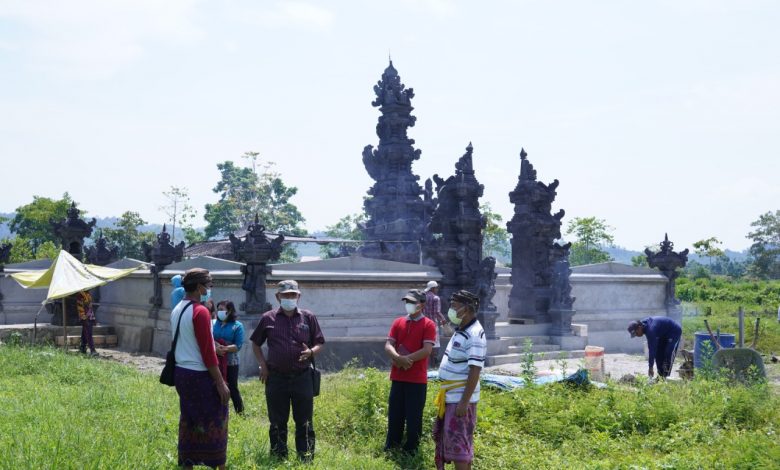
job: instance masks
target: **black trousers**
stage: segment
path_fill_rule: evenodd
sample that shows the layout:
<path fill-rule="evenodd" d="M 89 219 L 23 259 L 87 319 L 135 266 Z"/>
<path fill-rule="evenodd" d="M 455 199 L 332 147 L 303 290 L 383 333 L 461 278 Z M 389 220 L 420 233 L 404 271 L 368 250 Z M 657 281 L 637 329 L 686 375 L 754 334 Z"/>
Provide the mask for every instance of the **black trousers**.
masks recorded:
<path fill-rule="evenodd" d="M 89 347 L 90 351 L 94 352 L 95 350 L 93 339 L 93 324 L 91 320 L 80 320 L 82 325 L 82 329 L 80 343 L 80 351 L 85 352 L 87 347 Z"/>
<path fill-rule="evenodd" d="M 675 335 L 672 337 L 667 337 L 659 338 L 656 350 L 656 366 L 659 377 L 667 377 L 671 374 L 676 354 L 680 339 L 680 335 Z"/>
<path fill-rule="evenodd" d="M 271 449 L 271 453 L 285 459 L 288 453 L 287 442 L 287 425 L 291 407 L 295 426 L 295 443 L 298 457 L 303 460 L 311 460 L 314 454 L 315 446 L 315 434 L 313 426 L 313 396 L 311 370 L 307 370 L 297 375 L 286 375 L 270 372 L 265 388 L 268 416 L 270 423 L 269 436 Z"/>
<path fill-rule="evenodd" d="M 242 413 L 244 409 L 242 398 L 238 387 L 239 365 L 229 365 L 227 368 L 227 383 L 234 408 L 237 413 Z"/>
<path fill-rule="evenodd" d="M 396 381 L 392 381 L 389 398 L 388 415 L 388 426 L 385 450 L 400 448 L 405 426 L 406 430 L 406 441 L 403 446 L 403 450 L 410 453 L 416 452 L 422 433 L 422 424 L 423 412 L 426 400 L 427 384 L 421 384 Z"/>

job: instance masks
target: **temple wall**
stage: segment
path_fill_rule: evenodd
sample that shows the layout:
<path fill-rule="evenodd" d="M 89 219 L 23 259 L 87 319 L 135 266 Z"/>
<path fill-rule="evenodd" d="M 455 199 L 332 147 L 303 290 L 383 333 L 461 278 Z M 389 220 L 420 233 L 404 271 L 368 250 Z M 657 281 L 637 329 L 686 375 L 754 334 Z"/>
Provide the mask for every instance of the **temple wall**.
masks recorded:
<path fill-rule="evenodd" d="M 300 307 L 315 311 L 329 346 L 320 360 L 321 366 L 338 366 L 353 357 L 360 357 L 363 364 L 384 365 L 383 343 L 392 320 L 403 313 L 400 299 L 408 288 L 421 287 L 430 279 L 439 279 L 434 275 L 418 272 L 367 273 L 284 270 L 281 265 L 268 279 L 267 298 L 275 305 L 275 283 L 284 278 L 298 279 L 302 292 Z M 630 340 L 625 328 L 629 321 L 648 315 L 665 315 L 664 301 L 665 277 L 651 271 L 642 274 L 575 272 L 571 277 L 576 313 L 572 323 L 587 325 L 588 344 L 603 346 L 610 352 L 642 352 L 644 341 Z M 115 327 L 121 349 L 134 352 L 148 352 L 164 355 L 170 347 L 170 277 L 181 272 L 172 270 L 161 273 L 164 305 L 158 309 L 152 308 L 148 301 L 153 293 L 152 275 L 147 271 L 140 271 L 101 288 L 101 305 L 97 313 L 98 321 Z M 4 309 L 0 316 L 0 321 L 7 324 L 32 323 L 46 290 L 24 290 L 8 277 L 1 277 L 0 282 Z M 214 279 L 213 297 L 215 301 L 229 298 L 239 307 L 245 295 L 241 287 L 241 273 L 234 271 L 212 271 Z M 508 319 L 509 273 L 502 273 L 497 277 L 495 302 L 499 309 L 499 322 Z M 242 374 L 256 373 L 256 366 L 249 342 L 241 350 Z M 259 320 L 257 315 L 239 317 L 247 329 L 247 340 Z M 51 316 L 45 311 L 40 315 L 39 322 L 50 322 Z"/>

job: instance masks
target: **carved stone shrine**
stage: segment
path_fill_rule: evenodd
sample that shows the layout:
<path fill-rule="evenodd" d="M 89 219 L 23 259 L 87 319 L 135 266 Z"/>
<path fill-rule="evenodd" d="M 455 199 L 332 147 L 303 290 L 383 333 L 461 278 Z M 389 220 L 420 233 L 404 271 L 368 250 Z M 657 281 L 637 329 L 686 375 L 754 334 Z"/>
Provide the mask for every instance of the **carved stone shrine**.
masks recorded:
<path fill-rule="evenodd" d="M 84 262 L 84 239 L 90 237 L 97 220 L 93 218 L 89 221 L 82 220 L 80 216 L 81 212 L 73 202 L 68 210 L 66 219 L 59 221 L 49 220 L 54 234 L 60 241 L 61 248 L 80 261 Z M 79 325 L 79 320 L 75 296 L 65 297 L 66 313 L 66 325 Z M 52 314 L 51 324 L 62 326 L 62 302 L 53 302 L 46 305 L 47 312 Z"/>
<path fill-rule="evenodd" d="M 414 140 L 407 136 L 407 129 L 415 125 L 416 117 L 411 115 L 412 109 L 411 100 L 414 96 L 413 89 L 405 87 L 391 61 L 374 88 L 376 98 L 371 104 L 382 112 L 375 130 L 380 141 L 376 150 L 370 144 L 364 148 L 362 160 L 367 171 L 375 183 L 368 191 L 363 205 L 368 216 L 364 233 L 366 242 L 360 250 L 360 254 L 365 257 L 411 263 L 420 263 L 420 247 L 426 223 L 426 213 L 431 213 L 422 197 L 423 190 L 418 183 L 419 177 L 412 173 L 412 162 L 420 158 L 421 150 L 413 148 Z"/>
<path fill-rule="evenodd" d="M 687 263 L 689 251 L 688 248 L 681 252 L 677 252 L 673 251 L 674 245 L 668 238 L 668 234 L 665 234 L 665 239 L 659 245 L 660 251 L 654 252 L 647 248 L 644 250 L 650 267 L 659 269 L 668 280 L 666 291 L 665 302 L 668 316 L 681 323 L 682 317 L 682 313 L 679 307 L 680 302 L 676 297 L 676 280 L 679 275 L 678 269 L 684 268 Z"/>
<path fill-rule="evenodd" d="M 76 207 L 75 201 L 67 211 L 67 218 L 63 221 L 58 221 L 50 220 L 50 224 L 56 237 L 60 239 L 62 249 L 66 251 L 80 261 L 84 261 L 84 239 L 90 237 L 97 220 L 92 218 L 88 223 L 80 218 L 80 210 Z"/>
<path fill-rule="evenodd" d="M 572 272 L 569 261 L 569 251 L 571 247 L 571 243 L 562 244 L 558 243 L 554 243 L 550 253 L 551 257 L 552 271 L 550 298 L 550 304 L 548 312 L 552 323 L 550 334 L 556 336 L 568 336 L 572 335 L 571 323 L 572 318 L 576 312 L 573 308 L 573 304 L 576 298 L 571 296 L 572 287 L 570 281 L 570 276 Z"/>
<path fill-rule="evenodd" d="M 514 205 L 514 216 L 506 225 L 511 236 L 512 258 L 511 289 L 509 301 L 509 323 L 546 323 L 552 321 L 549 312 L 552 293 L 551 288 L 553 272 L 554 241 L 561 238 L 561 220 L 564 215 L 563 209 L 552 215 L 551 210 L 559 182 L 555 179 L 549 186 L 537 180 L 536 170 L 527 158 L 527 154 L 523 148 L 520 153 L 521 161 L 521 170 L 517 185 L 513 191 L 509 193 L 510 200 Z"/>
<path fill-rule="evenodd" d="M 265 233 L 265 227 L 261 225 L 256 214 L 254 224 L 249 225 L 247 233 L 243 241 L 231 233 L 229 237 L 235 258 L 247 264 L 240 269 L 244 276 L 242 288 L 245 292 L 245 301 L 241 304 L 240 309 L 247 314 L 259 314 L 271 309 L 271 305 L 266 299 L 266 277 L 270 272 L 267 263 L 278 259 L 281 253 L 284 236 L 279 234 L 274 240 L 269 240 Z"/>
<path fill-rule="evenodd" d="M 435 202 L 436 204 L 426 231 L 424 246 L 425 255 L 439 268 L 443 275 L 440 284 L 440 294 L 445 308 L 450 295 L 457 290 L 466 289 L 480 296 L 480 313 L 485 317 L 480 319 L 488 337 L 495 337 L 495 318 L 499 315 L 491 300 L 495 292 L 495 258 L 482 259 L 483 230 L 486 222 L 479 209 L 479 198 L 483 195 L 484 187 L 476 179 L 473 167 L 473 146 L 469 144 L 465 153 L 455 165 L 455 174 L 444 180 L 437 175 L 432 176 L 436 186 L 436 199 L 426 192 L 431 185 L 430 180 L 426 181 L 426 191 L 425 200 Z"/>
<path fill-rule="evenodd" d="M 171 237 L 167 230 L 166 224 L 157 236 L 157 241 L 153 246 L 145 242 L 142 245 L 145 261 L 153 263 L 150 270 L 153 275 L 154 291 L 153 296 L 149 299 L 149 303 L 158 308 L 162 306 L 163 302 L 161 281 L 159 275 L 168 265 L 182 260 L 185 243 L 183 241 L 175 246 L 171 243 Z"/>

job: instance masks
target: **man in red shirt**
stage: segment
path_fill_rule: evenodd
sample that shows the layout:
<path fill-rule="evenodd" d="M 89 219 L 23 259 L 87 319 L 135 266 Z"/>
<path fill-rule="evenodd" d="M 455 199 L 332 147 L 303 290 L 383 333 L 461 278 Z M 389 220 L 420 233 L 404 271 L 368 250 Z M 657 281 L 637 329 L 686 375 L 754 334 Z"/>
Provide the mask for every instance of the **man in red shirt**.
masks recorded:
<path fill-rule="evenodd" d="M 422 313 L 425 301 L 425 293 L 417 289 L 412 289 L 402 298 L 406 309 L 406 315 L 395 320 L 392 325 L 385 346 L 385 351 L 392 361 L 390 377 L 392 383 L 389 397 L 388 416 L 388 427 L 385 450 L 400 449 L 405 426 L 407 438 L 402 451 L 409 453 L 416 453 L 422 432 L 422 417 L 426 399 L 428 358 L 431 353 L 436 337 L 436 325 Z"/>

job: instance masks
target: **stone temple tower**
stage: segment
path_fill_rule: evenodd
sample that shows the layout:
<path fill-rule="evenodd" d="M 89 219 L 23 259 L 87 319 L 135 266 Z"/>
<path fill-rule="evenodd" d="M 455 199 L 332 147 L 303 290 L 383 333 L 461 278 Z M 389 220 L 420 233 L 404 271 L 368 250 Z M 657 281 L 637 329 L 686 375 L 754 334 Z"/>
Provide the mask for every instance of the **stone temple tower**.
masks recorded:
<path fill-rule="evenodd" d="M 415 124 L 416 118 L 411 115 L 412 109 L 411 100 L 414 96 L 413 88 L 406 88 L 391 61 L 374 88 L 376 98 L 371 104 L 381 112 L 376 128 L 379 144 L 375 149 L 371 144 L 364 148 L 362 158 L 364 166 L 375 183 L 368 191 L 364 206 L 368 217 L 364 230 L 366 243 L 360 251 L 361 256 L 402 262 L 419 263 L 421 255 L 421 242 L 430 211 L 422 196 L 423 189 L 418 182 L 419 177 L 412 173 L 412 163 L 420 158 L 421 151 L 414 148 L 414 140 L 408 137 L 407 130 Z"/>

